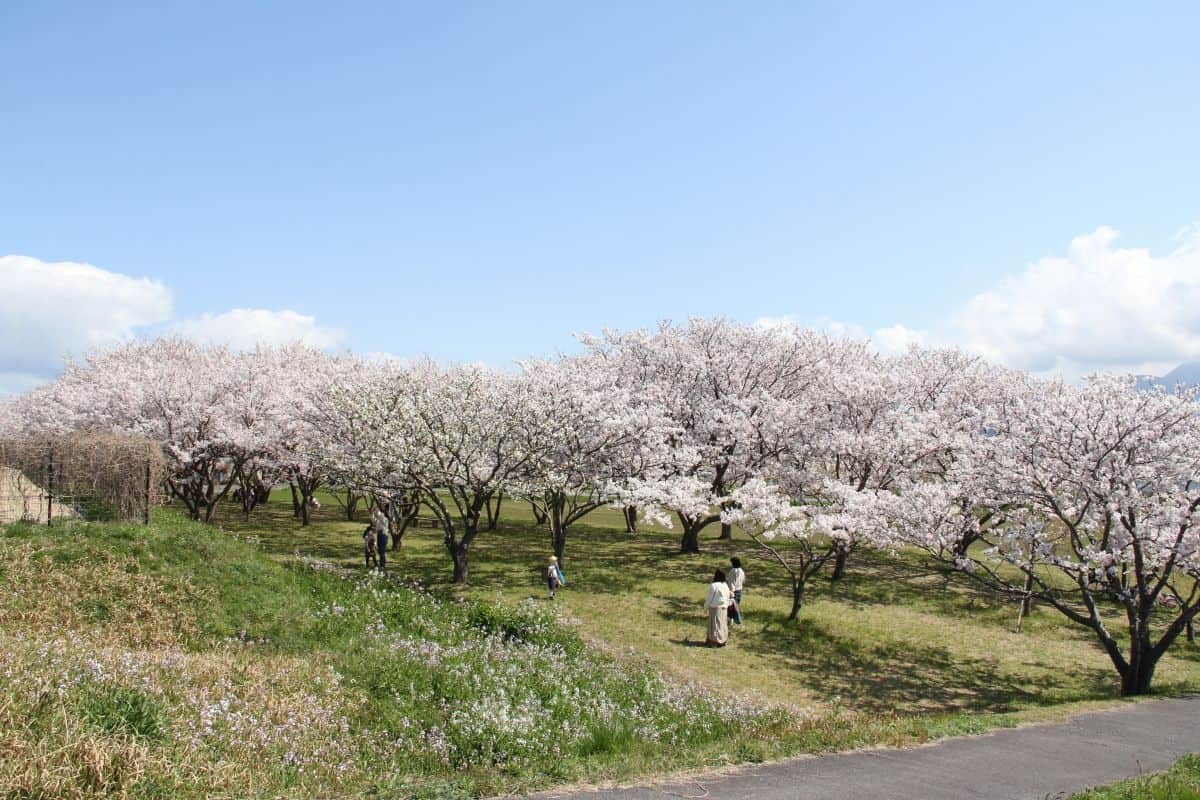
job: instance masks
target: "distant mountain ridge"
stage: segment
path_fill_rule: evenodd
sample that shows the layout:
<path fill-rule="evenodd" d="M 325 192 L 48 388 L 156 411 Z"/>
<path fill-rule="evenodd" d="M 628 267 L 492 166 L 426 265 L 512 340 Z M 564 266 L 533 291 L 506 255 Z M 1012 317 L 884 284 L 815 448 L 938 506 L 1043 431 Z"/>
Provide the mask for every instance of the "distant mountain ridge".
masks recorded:
<path fill-rule="evenodd" d="M 1181 386 L 1185 388 L 1200 386 L 1200 362 L 1188 362 L 1180 365 L 1162 377 L 1148 376 L 1139 376 L 1137 380 L 1137 388 L 1145 390 L 1158 387 L 1171 391 Z"/>

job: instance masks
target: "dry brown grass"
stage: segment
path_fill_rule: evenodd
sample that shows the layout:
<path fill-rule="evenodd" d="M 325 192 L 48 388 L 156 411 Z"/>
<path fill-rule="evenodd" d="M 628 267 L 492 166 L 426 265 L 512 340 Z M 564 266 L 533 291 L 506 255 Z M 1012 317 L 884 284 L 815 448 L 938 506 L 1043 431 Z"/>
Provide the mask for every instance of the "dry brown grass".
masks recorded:
<path fill-rule="evenodd" d="M 95 637 L 72 636 L 50 640 L 8 635 L 0 638 L 0 675 L 8 690 L 0 708 L 0 798 L 78 798 L 154 796 L 154 786 L 173 797 L 249 797 L 280 783 L 277 770 L 260 767 L 291 760 L 297 767 L 293 782 L 297 789 L 336 791 L 345 777 L 336 767 L 353 757 L 345 723 L 345 705 L 360 696 L 354 687 L 345 687 L 319 659 L 280 656 L 259 657 L 250 646 L 233 644 L 207 653 L 186 653 L 178 649 L 138 649 L 108 644 Z M 102 728 L 87 714 L 86 699 L 117 691 L 136 692 L 161 712 L 162 736 Z"/>
<path fill-rule="evenodd" d="M 43 635 L 54 631 L 101 632 L 105 638 L 127 643 L 131 647 L 169 646 L 194 639 L 199 633 L 192 608 L 214 600 L 212 587 L 198 587 L 187 575 L 175 576 L 169 583 L 144 570 L 143 563 L 137 558 L 93 548 L 74 547 L 79 563 L 55 561 L 53 556 L 33 541 L 11 541 L 2 549 L 5 580 L 0 586 L 0 628 L 9 633 L 24 632 Z M 142 556 L 153 560 L 152 552 Z"/>

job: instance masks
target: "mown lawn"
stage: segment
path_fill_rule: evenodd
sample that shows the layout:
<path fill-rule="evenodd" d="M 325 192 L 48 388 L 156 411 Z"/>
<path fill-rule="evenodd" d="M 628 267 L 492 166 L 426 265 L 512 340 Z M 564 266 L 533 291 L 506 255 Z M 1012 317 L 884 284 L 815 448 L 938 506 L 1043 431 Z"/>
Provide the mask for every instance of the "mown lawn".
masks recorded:
<path fill-rule="evenodd" d="M 733 696 L 748 696 L 792 708 L 810 722 L 800 746 L 812 752 L 871 744 L 908 744 L 941 736 L 1064 716 L 1074 711 L 1120 702 L 1115 671 L 1089 632 L 1070 624 L 1053 610 L 1036 608 L 1016 634 L 1017 605 L 981 592 L 910 554 L 900 557 L 864 550 L 854 554 L 847 577 L 834 585 L 822 577 L 812 583 L 798 622 L 785 621 L 790 605 L 785 573 L 736 530 L 732 541 L 716 541 L 717 527 L 706 532 L 703 555 L 679 555 L 677 533 L 652 527 L 635 534 L 625 533 L 619 512 L 603 508 L 571 533 L 564 562 L 569 584 L 554 602 L 579 622 L 582 635 L 614 654 Z M 547 603 L 540 573 L 550 552 L 548 534 L 534 525 L 527 505 L 505 501 L 498 530 L 480 534 L 472 554 L 470 586 L 464 589 L 449 584 L 450 565 L 438 531 L 423 527 L 407 531 L 399 553 L 390 554 L 392 574 L 416 578 L 437 591 L 512 604 L 528 599 Z M 297 551 L 359 568 L 362 520 L 347 522 L 331 496 L 322 495 L 323 507 L 312 526 L 303 530 L 291 519 L 290 504 L 282 497 L 260 510 L 248 525 L 229 512 L 219 522 L 230 529 L 261 537 L 265 550 L 284 556 Z M 703 649 L 704 615 L 700 604 L 713 570 L 735 554 L 742 558 L 748 574 L 745 626 L 734 627 L 730 646 L 722 650 Z M 1181 641 L 1160 663 L 1155 679 L 1158 693 L 1200 690 L 1200 648 Z"/>

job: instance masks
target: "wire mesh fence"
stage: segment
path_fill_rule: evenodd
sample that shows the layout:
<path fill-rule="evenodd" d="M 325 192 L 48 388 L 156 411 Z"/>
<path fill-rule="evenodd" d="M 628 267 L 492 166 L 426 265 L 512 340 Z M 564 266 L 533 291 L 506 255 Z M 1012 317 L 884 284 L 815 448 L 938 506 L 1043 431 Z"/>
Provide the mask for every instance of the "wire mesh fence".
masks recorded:
<path fill-rule="evenodd" d="M 41 524 L 52 524 L 69 520 L 116 520 L 148 522 L 150 508 L 161 500 L 162 456 L 158 446 L 146 440 L 131 437 L 86 433 L 50 438 L 0 439 L 0 525 L 23 521 Z"/>

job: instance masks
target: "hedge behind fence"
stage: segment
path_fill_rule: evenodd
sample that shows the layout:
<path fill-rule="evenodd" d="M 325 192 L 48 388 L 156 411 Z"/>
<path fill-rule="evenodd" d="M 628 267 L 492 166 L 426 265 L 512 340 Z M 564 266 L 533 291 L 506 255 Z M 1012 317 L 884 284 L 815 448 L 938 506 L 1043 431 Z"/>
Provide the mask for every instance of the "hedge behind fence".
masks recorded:
<path fill-rule="evenodd" d="M 0 525 L 21 520 L 43 523 L 65 519 L 114 520 L 145 520 L 150 506 L 157 501 L 163 474 L 162 450 L 156 443 L 140 438 L 103 433 L 82 432 L 58 437 L 36 437 L 0 439 Z"/>

